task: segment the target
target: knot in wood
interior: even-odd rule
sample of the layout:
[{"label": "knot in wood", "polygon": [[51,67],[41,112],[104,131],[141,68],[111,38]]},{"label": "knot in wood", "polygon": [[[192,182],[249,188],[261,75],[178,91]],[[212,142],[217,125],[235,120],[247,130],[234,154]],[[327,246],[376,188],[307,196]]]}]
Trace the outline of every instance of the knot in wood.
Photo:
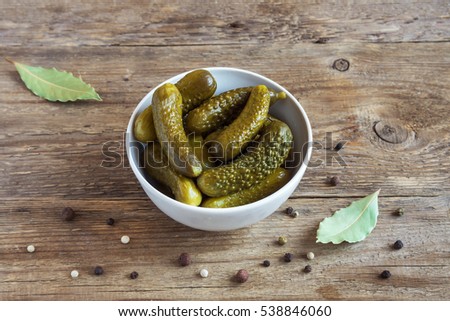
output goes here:
[{"label": "knot in wood", "polygon": [[374,130],[378,137],[385,141],[389,143],[396,144],[400,144],[406,141],[408,137],[408,130],[400,125],[384,121],[380,121],[374,124]]},{"label": "knot in wood", "polygon": [[344,72],[348,70],[350,66],[350,64],[348,60],[341,58],[336,60],[335,60],[333,64],[333,68],[341,72]]}]

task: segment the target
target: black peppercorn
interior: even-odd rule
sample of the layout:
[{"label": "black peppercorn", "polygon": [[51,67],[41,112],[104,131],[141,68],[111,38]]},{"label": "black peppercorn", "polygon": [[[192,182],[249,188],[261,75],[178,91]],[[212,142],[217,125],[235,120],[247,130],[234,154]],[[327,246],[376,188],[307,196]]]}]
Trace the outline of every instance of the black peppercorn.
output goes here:
[{"label": "black peppercorn", "polygon": [[106,222],[108,225],[114,225],[115,221],[113,218],[108,218]]},{"label": "black peppercorn", "polygon": [[312,267],[310,265],[306,265],[308,266],[305,266],[304,271],[306,273],[310,273],[312,271]]},{"label": "black peppercorn", "polygon": [[130,277],[131,279],[135,279],[139,276],[138,272],[134,271],[130,273]]},{"label": "black peppercorn", "polygon": [[97,275],[102,275],[104,272],[103,268],[100,266],[96,266],[94,269],[94,274]]},{"label": "black peppercorn", "polygon": [[293,258],[293,255],[290,253],[285,253],[284,256],[284,261],[287,262],[291,262]]},{"label": "black peppercorn", "polygon": [[401,249],[401,247],[402,249],[404,245],[402,241],[401,240],[397,240],[393,245],[393,248],[397,250]]},{"label": "black peppercorn", "polygon": [[268,267],[270,266],[270,261],[268,260],[264,260],[262,264],[263,266]]},{"label": "black peppercorn", "polygon": [[248,271],[244,269],[240,269],[236,274],[235,277],[236,281],[240,283],[245,283],[248,279],[249,275]]},{"label": "black peppercorn", "polygon": [[343,148],[344,144],[345,143],[339,142],[338,142],[334,149],[337,151],[341,150]]},{"label": "black peppercorn", "polygon": [[189,254],[187,253],[181,253],[179,257],[179,264],[182,266],[187,266],[191,264],[191,258]]},{"label": "black peppercorn", "polygon": [[391,275],[390,271],[386,270],[384,270],[380,275],[381,278],[386,279],[390,278],[391,276]]},{"label": "black peppercorn", "polygon": [[66,221],[72,221],[75,217],[75,213],[72,208],[68,207],[65,207],[62,212],[61,215],[62,219]]},{"label": "black peppercorn", "polygon": [[292,207],[288,207],[286,210],[286,214],[291,215],[292,215],[292,214],[294,210]]},{"label": "black peppercorn", "polygon": [[340,182],[340,178],[338,176],[334,176],[329,179],[329,183],[333,186],[337,186]]}]

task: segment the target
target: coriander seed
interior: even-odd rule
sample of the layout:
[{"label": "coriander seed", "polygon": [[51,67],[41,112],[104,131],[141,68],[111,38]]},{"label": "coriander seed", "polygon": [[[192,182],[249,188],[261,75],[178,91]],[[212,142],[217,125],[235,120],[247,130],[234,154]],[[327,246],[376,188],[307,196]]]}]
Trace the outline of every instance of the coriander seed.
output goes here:
[{"label": "coriander seed", "polygon": [[312,271],[312,267],[309,265],[307,265],[305,266],[303,271],[306,273],[310,273]]},{"label": "coriander seed", "polygon": [[30,254],[31,253],[35,252],[35,246],[33,245],[29,245],[27,246],[27,250]]},{"label": "coriander seed", "polygon": [[287,262],[291,262],[293,258],[293,255],[290,253],[285,253],[284,256],[284,261]]},{"label": "coriander seed", "polygon": [[187,253],[181,253],[178,260],[180,265],[183,266],[187,266],[191,264],[191,258],[189,254]]},{"label": "coriander seed", "polygon": [[315,256],[313,252],[308,252],[307,255],[306,255],[309,260],[313,260]]},{"label": "coriander seed", "polygon": [[75,213],[71,207],[65,207],[62,211],[61,216],[64,221],[72,221],[75,217]]},{"label": "coriander seed", "polygon": [[386,270],[384,270],[380,275],[381,278],[386,279],[390,278],[391,276],[391,275],[390,271]]},{"label": "coriander seed", "polygon": [[299,213],[296,209],[290,216],[294,218],[295,218],[299,216]]},{"label": "coriander seed", "polygon": [[130,279],[134,279],[138,278],[139,275],[138,272],[134,271],[130,273]]},{"label": "coriander seed", "polygon": [[398,210],[397,208],[396,215],[401,216],[405,215],[404,214],[404,209],[403,208],[399,208]]},{"label": "coriander seed", "polygon": [[262,264],[264,267],[269,267],[271,263],[270,262],[269,260],[264,260]]},{"label": "coriander seed", "polygon": [[72,270],[70,274],[72,278],[77,278],[79,276],[79,272],[76,270]]},{"label": "coriander seed", "polygon": [[401,240],[397,240],[393,245],[393,248],[397,250],[401,250],[399,249],[403,248],[404,245],[402,241]]},{"label": "coriander seed", "polygon": [[96,266],[94,269],[94,274],[99,276],[100,274],[101,276],[104,272],[103,268],[100,266]]},{"label": "coriander seed", "polygon": [[280,236],[278,239],[278,244],[281,245],[285,245],[287,242],[287,238],[284,236]]},{"label": "coriander seed", "polygon": [[244,269],[240,269],[236,274],[235,277],[236,281],[240,283],[245,283],[248,279],[249,275],[248,271]]}]

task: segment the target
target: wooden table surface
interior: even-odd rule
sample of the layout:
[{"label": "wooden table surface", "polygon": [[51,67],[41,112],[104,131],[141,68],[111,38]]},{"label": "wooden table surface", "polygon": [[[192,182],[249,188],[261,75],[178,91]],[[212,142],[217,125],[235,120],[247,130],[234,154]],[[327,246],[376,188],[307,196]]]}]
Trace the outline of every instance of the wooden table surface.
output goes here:
[{"label": "wooden table surface", "polygon": [[[35,66],[55,67],[72,72],[94,86],[104,100],[54,104],[29,93],[11,63],[0,62],[0,296],[1,300],[433,300],[450,300],[450,132],[450,9],[448,1],[358,1],[334,6],[323,1],[234,2],[160,1],[4,1],[0,1],[0,56]],[[209,66],[241,67],[264,75],[283,85],[300,101],[310,118],[315,144],[311,164],[292,197],[270,217],[250,227],[230,232],[204,232],[184,226],[167,217],[147,198],[128,165],[122,141],[130,115],[144,95],[162,81],[184,71]],[[381,188],[379,203],[380,212],[377,226],[368,238],[360,243],[335,245],[315,243],[319,222],[344,206]],[[102,167],[104,144],[122,154],[123,160]],[[249,270],[250,278],[246,284],[237,284],[232,277],[241,267]],[[60,212],[68,205],[78,214],[73,222],[61,221]],[[194,262],[188,267],[179,267],[176,260],[181,252],[189,252]],[[292,219],[283,212],[288,205],[298,209],[300,216]],[[336,188],[327,183],[327,177],[338,175],[342,181]],[[392,250],[391,245],[399,238],[406,245],[400,251]],[[281,258],[286,251],[295,254],[292,263],[285,263]],[[204,280],[197,275],[201,267],[209,270],[210,276]],[[93,267],[100,264],[106,273],[95,277]],[[280,234],[288,237],[286,246],[275,244]],[[393,275],[386,280],[377,277],[385,268]],[[347,141],[339,153],[332,150],[338,141]],[[129,235],[132,241],[126,245],[120,243],[121,235]],[[311,250],[317,257],[309,262],[304,255]],[[76,280],[69,276],[74,268],[81,274]],[[36,245],[36,253],[27,253],[28,244]],[[139,279],[130,280],[129,273],[139,271]],[[117,221],[113,227],[105,223],[110,216]],[[272,262],[268,269],[260,265],[266,258]],[[314,269],[308,274],[302,272],[307,263]],[[404,208],[404,216],[392,215],[399,208]]]}]

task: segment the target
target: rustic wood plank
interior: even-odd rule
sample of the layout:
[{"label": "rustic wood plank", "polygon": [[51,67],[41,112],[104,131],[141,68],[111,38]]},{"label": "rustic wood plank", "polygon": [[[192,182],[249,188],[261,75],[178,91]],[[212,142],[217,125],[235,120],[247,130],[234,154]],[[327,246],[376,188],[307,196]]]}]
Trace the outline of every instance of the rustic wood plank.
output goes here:
[{"label": "rustic wood plank", "polygon": [[3,1],[0,5],[2,16],[0,23],[0,33],[3,45],[12,46],[76,46],[83,45],[96,46],[113,45],[124,46],[225,45],[241,43],[249,44],[294,43],[387,42],[437,42],[450,40],[450,10],[448,1],[426,1],[412,2],[408,0],[393,1],[345,2],[338,4],[325,1],[284,1],[280,2],[240,1],[209,2],[203,5],[188,1],[136,1],[132,4],[126,2],[94,1],[90,2],[80,1],[28,1],[19,2]]},{"label": "rustic wood plank", "polygon": [[[283,213],[284,207],[265,220],[248,228],[230,232],[210,233],[193,230],[171,220],[154,207],[152,203],[143,198],[136,200],[65,200],[49,197],[40,197],[35,199],[7,201],[0,204],[0,295],[1,299],[89,300],[140,299],[189,300],[205,297],[221,300],[268,299],[287,300],[322,299],[445,300],[450,299],[450,234],[449,197],[380,198],[380,213],[377,226],[370,236],[361,243],[336,245],[315,243],[315,232],[320,221],[337,209],[348,205],[351,199],[332,198],[321,202],[311,198],[290,200],[285,205],[300,209],[300,216],[292,219]],[[251,280],[240,286],[232,280],[233,274],[240,268],[248,269]],[[62,221],[59,216],[63,206],[72,206],[78,215],[73,222]],[[194,260],[191,265],[183,268],[178,266],[177,259],[180,252],[189,252]],[[378,274],[385,269],[390,270],[393,275],[389,280],[378,279]],[[406,244],[403,249],[396,251],[390,247],[399,238]],[[285,252],[292,252],[295,259],[290,263],[284,263],[281,258]],[[105,271],[103,276],[94,276],[92,270],[95,265],[101,265]],[[288,243],[282,247],[275,243],[279,235],[287,235]],[[207,268],[211,275],[206,279],[200,278],[197,273],[202,268]],[[404,207],[405,215],[400,217],[391,214],[397,207]],[[132,238],[128,245],[120,244],[120,237],[125,234]],[[73,268],[80,271],[79,279],[71,279],[70,272]],[[25,251],[28,244],[36,245],[36,252],[31,254]],[[304,255],[311,250],[317,257],[309,262]],[[139,279],[131,280],[128,276],[134,270],[139,271]],[[314,270],[308,275],[301,270],[310,263]],[[273,263],[268,269],[260,265],[265,258]],[[114,226],[107,225],[105,221],[110,217],[117,219]]]},{"label": "rustic wood plank", "polygon": [[[21,61],[36,65],[55,66],[77,72],[100,92],[105,101],[62,104],[47,102],[31,94],[21,83],[12,65],[2,63],[0,69],[0,84],[8,94],[1,97],[0,104],[2,111],[0,145],[1,178],[0,197],[30,197],[41,195],[69,198],[134,198],[142,194],[130,169],[122,167],[117,160],[104,169],[100,166],[105,158],[101,147],[106,143],[124,156],[122,140],[129,118],[136,104],[153,86],[177,73],[190,69],[212,65],[233,66],[250,69],[265,75],[280,83],[298,97],[310,118],[318,149],[313,152],[313,158],[302,182],[293,197],[335,197],[362,196],[382,187],[382,195],[409,196],[438,196],[450,189],[448,168],[450,164],[449,151],[450,134],[448,126],[450,91],[450,58],[446,53],[450,51],[450,43],[432,44],[378,44],[317,46],[312,44],[280,49],[277,45],[267,46],[262,50],[259,45],[249,46],[170,48],[134,48],[20,49],[0,48],[0,55],[9,55]],[[408,139],[399,144],[392,144],[380,138],[374,130],[374,125],[380,121],[396,124],[408,132]],[[343,72],[332,69],[333,60],[343,57],[350,61],[350,70]],[[326,178],[333,175],[341,176],[341,184],[337,189],[326,183]],[[349,141],[339,153],[332,150],[339,140]],[[128,72],[132,74],[128,82],[121,78]],[[173,63],[167,65],[165,57],[170,54]],[[338,162],[341,158],[347,166],[341,166]]]}]

